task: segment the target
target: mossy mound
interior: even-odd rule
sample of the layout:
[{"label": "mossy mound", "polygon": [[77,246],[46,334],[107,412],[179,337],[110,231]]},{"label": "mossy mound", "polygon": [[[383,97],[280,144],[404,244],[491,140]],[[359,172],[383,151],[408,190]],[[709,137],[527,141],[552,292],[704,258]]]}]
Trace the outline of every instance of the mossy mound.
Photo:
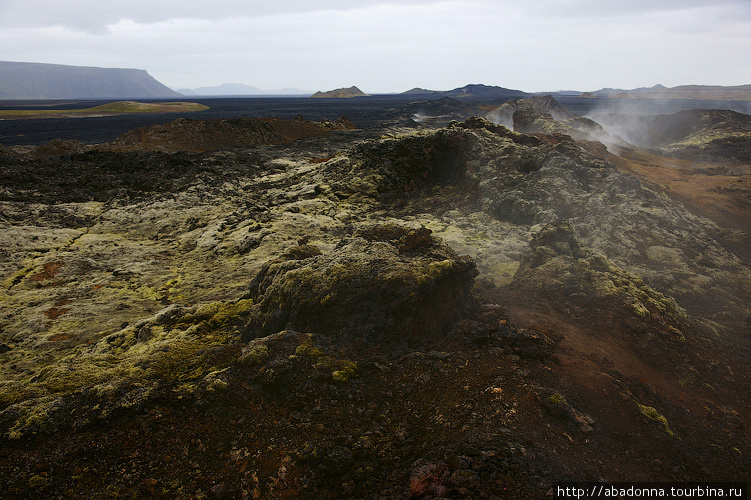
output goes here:
[{"label": "mossy mound", "polygon": [[546,225],[535,235],[530,243],[531,251],[523,258],[514,278],[513,286],[542,290],[546,296],[561,298],[567,301],[595,301],[599,303],[606,303],[620,311],[624,316],[632,318],[631,325],[646,324],[657,326],[653,330],[664,340],[671,342],[687,342],[684,332],[691,327],[691,319],[673,298],[651,288],[640,278],[621,269],[604,256],[580,245],[573,227],[569,222],[556,221]]},{"label": "mossy mound", "polygon": [[250,295],[254,302],[243,336],[246,341],[287,329],[320,333],[336,338],[341,337],[367,342],[376,339],[398,342],[413,342],[423,338],[440,336],[447,328],[468,295],[468,291],[477,272],[474,262],[468,257],[459,257],[446,245],[432,238],[428,229],[411,229],[387,225],[369,227],[356,232],[356,236],[342,240],[332,252],[303,259],[281,258],[267,263],[252,281]]},{"label": "mossy mound", "polygon": [[[173,305],[148,318],[102,338],[96,344],[77,346],[69,356],[49,362],[26,381],[4,381],[0,386],[0,432],[14,438],[68,424],[75,425],[107,417],[117,410],[145,402],[147,397],[160,387],[191,394],[210,374],[227,367],[236,360],[239,350],[239,328],[246,320],[251,301],[244,299],[229,303],[217,302],[188,307]],[[64,409],[77,408],[76,414],[66,414]]]}]

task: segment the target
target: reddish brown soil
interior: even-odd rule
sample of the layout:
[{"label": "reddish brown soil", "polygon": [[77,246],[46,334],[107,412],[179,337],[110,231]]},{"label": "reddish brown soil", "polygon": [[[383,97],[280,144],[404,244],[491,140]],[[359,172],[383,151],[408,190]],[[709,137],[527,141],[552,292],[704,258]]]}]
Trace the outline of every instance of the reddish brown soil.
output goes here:
[{"label": "reddish brown soil", "polygon": [[43,266],[43,270],[28,277],[32,280],[37,282],[41,282],[50,280],[56,276],[60,271],[64,264],[63,260],[56,260],[56,261],[45,263]]},{"label": "reddish brown soil", "polygon": [[[751,234],[751,165],[741,166],[734,164],[710,163],[663,156],[642,150],[614,147],[616,154],[611,153],[602,144],[582,141],[581,144],[590,152],[616,165],[620,170],[635,175],[648,186],[664,193],[673,199],[680,202],[690,211],[696,215],[710,219],[723,228],[741,231],[745,236],[745,242]],[[745,248],[747,256],[751,250]]]},{"label": "reddish brown soil", "polygon": [[[630,318],[613,305],[604,304],[583,309],[564,302],[557,303],[548,297],[539,297],[527,290],[514,290],[506,288],[492,292],[493,299],[505,306],[511,322],[521,327],[557,335],[560,340],[552,363],[536,374],[536,378],[560,389],[574,406],[595,418],[594,431],[588,435],[564,434],[561,428],[536,435],[556,448],[556,453],[570,463],[579,463],[584,470],[612,481],[644,481],[728,479],[746,477],[749,471],[746,458],[751,451],[751,441],[746,431],[751,423],[746,410],[749,406],[749,379],[744,358],[749,349],[747,337],[744,345],[706,346],[701,339],[690,339],[682,350],[656,360],[647,360],[638,348],[636,336],[626,327]],[[656,408],[667,420],[674,436],[670,437],[657,424],[646,419],[638,409],[637,403]],[[702,375],[693,379],[676,374],[685,368],[684,363],[695,363]],[[728,365],[735,375],[730,377],[712,373],[708,366]]]}]

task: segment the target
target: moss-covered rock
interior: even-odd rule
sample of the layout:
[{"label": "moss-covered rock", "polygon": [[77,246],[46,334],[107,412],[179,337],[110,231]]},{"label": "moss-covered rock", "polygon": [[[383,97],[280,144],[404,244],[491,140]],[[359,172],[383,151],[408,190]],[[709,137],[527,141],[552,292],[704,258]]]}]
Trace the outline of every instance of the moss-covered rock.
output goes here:
[{"label": "moss-covered rock", "polygon": [[398,343],[442,335],[467,297],[468,291],[477,272],[473,261],[467,257],[459,257],[447,246],[432,238],[429,230],[385,225],[364,228],[354,233],[360,235],[342,240],[332,252],[300,260],[277,259],[266,264],[251,283],[250,296],[255,302],[243,335],[243,339],[252,339],[286,329],[314,332],[361,341],[387,339]]},{"label": "moss-covered rock", "polygon": [[655,314],[668,322],[672,332],[677,331],[689,321],[689,316],[673,299],[651,288],[640,278],[621,269],[603,255],[581,246],[570,223],[563,221],[555,221],[546,225],[535,234],[530,244],[532,251],[523,258],[514,278],[517,283],[537,288],[545,288],[549,293],[559,293],[569,296],[583,294],[591,299],[616,299],[640,319],[646,319]]}]

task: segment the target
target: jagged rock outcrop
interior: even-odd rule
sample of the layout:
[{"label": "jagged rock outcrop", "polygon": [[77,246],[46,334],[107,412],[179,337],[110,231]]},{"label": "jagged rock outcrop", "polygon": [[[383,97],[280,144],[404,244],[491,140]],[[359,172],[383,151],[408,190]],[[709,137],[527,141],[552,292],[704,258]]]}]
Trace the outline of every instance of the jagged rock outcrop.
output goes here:
[{"label": "jagged rock outcrop", "polygon": [[512,116],[514,131],[525,134],[566,134],[577,140],[594,140],[606,142],[615,142],[616,138],[611,138],[600,125],[590,119],[582,117],[577,117],[560,120],[554,119],[550,114],[528,109],[518,109]]},{"label": "jagged rock outcrop", "polygon": [[460,121],[482,113],[482,109],[479,105],[449,97],[444,97],[436,99],[416,101],[400,107],[383,110],[382,114],[386,117],[384,124],[391,126],[406,126],[410,127],[427,126],[445,126],[452,121]]},{"label": "jagged rock outcrop", "polygon": [[538,96],[513,100],[502,104],[495,109],[486,114],[485,118],[497,125],[502,125],[513,130],[513,116],[515,112],[521,110],[534,111],[551,115],[554,120],[561,121],[577,117],[560,104],[550,95]]}]

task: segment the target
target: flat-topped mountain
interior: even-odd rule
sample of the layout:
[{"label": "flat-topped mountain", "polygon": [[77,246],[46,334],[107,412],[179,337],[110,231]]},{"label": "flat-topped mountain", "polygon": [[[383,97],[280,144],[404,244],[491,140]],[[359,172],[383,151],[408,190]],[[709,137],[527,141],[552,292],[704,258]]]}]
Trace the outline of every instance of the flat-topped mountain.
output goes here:
[{"label": "flat-topped mountain", "polygon": [[165,86],[153,78],[144,70],[134,69],[87,67],[37,63],[11,62],[0,62],[0,99],[55,99],[68,98],[91,99],[116,99],[179,97],[182,95]]},{"label": "flat-topped mountain", "polygon": [[347,88],[341,88],[333,90],[327,91],[319,91],[313,94],[311,97],[316,98],[348,98],[368,95],[363,92],[355,86]]}]

